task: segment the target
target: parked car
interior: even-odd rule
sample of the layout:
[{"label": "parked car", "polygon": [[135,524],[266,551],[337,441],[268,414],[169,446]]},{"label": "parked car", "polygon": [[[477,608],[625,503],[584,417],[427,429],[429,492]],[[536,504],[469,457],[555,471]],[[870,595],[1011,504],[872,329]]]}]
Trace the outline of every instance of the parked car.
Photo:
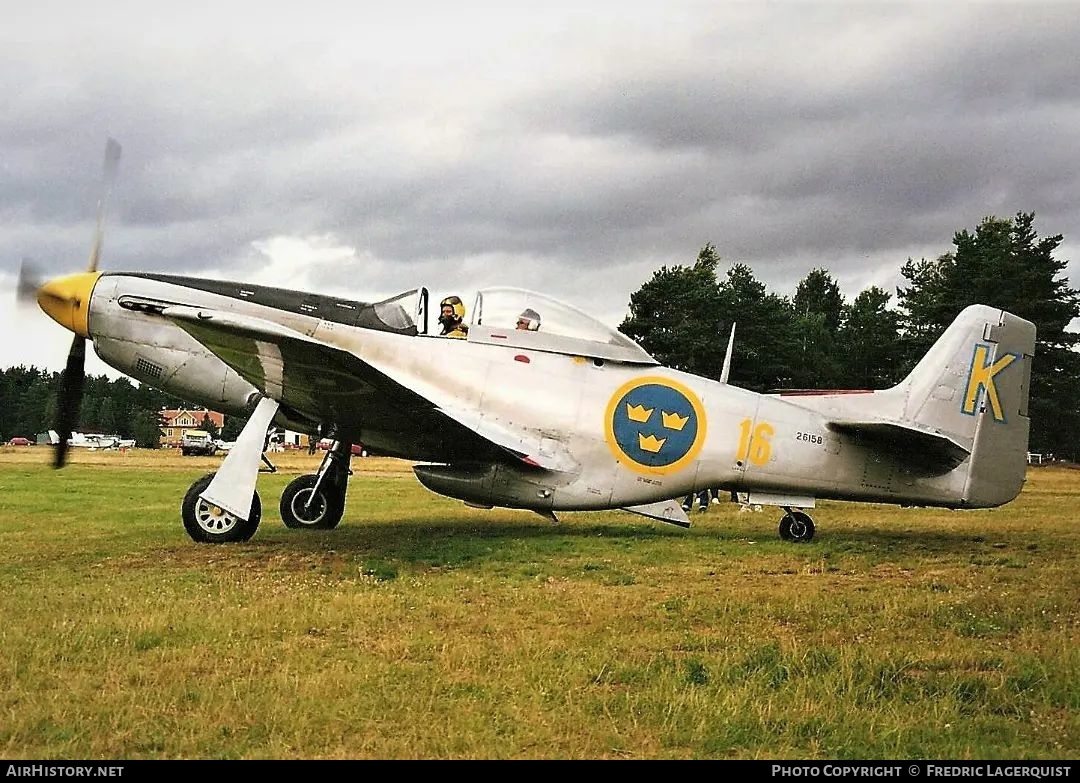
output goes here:
[{"label": "parked car", "polygon": [[214,456],[218,449],[217,444],[208,432],[200,430],[187,430],[181,438],[181,450],[183,456],[197,455],[208,456]]},{"label": "parked car", "polygon": [[28,446],[33,445],[31,441],[27,438],[23,437],[15,437],[9,440],[8,445],[15,446]]}]

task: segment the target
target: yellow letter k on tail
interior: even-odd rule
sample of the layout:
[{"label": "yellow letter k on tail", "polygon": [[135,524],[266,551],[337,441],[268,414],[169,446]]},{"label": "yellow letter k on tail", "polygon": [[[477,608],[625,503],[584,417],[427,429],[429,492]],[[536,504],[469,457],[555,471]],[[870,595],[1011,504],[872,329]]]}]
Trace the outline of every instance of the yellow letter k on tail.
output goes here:
[{"label": "yellow letter k on tail", "polygon": [[966,392],[963,402],[962,413],[975,415],[980,394],[985,388],[986,396],[989,401],[993,418],[999,422],[1004,422],[1005,418],[994,381],[995,376],[1009,366],[1017,358],[1017,354],[1007,354],[992,364],[986,364],[990,346],[977,343],[972,360]]}]

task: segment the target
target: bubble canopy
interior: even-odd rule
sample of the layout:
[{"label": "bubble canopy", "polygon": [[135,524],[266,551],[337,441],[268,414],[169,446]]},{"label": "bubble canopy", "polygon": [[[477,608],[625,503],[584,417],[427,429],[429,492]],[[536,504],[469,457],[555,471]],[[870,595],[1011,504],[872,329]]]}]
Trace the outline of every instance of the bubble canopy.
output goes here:
[{"label": "bubble canopy", "polygon": [[577,308],[543,294],[518,288],[498,287],[484,289],[478,292],[472,312],[469,341],[507,345],[539,350],[645,364],[657,364],[650,355],[628,337]]}]

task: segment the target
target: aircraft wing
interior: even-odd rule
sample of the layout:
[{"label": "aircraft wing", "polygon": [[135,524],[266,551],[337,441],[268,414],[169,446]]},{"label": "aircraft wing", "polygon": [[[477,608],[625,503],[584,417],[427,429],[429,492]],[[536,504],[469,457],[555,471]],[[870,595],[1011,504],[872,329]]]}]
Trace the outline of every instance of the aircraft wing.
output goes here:
[{"label": "aircraft wing", "polygon": [[827,427],[836,432],[849,435],[870,446],[901,453],[909,459],[916,472],[925,471],[933,474],[947,472],[962,463],[970,454],[970,450],[948,435],[909,423],[884,420],[832,420],[827,423]]},{"label": "aircraft wing", "polygon": [[267,396],[279,401],[286,413],[315,422],[333,422],[342,431],[386,454],[396,455],[395,444],[407,444],[409,456],[438,462],[467,461],[505,461],[508,457],[535,467],[563,471],[575,469],[576,464],[564,448],[528,431],[513,429],[480,416],[480,412],[458,407],[451,396],[435,388],[416,388],[408,380],[395,378],[389,368],[380,368],[347,351],[265,319],[188,306],[169,306],[161,314],[177,324]]}]

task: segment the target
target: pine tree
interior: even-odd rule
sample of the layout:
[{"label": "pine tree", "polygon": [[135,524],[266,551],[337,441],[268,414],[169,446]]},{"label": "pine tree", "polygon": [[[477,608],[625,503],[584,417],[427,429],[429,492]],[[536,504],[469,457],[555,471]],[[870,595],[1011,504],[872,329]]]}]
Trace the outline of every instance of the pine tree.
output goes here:
[{"label": "pine tree", "polygon": [[1031,448],[1074,459],[1080,451],[1075,442],[1080,433],[1080,414],[1075,403],[1080,387],[1080,354],[1075,350],[1080,336],[1065,330],[1074,318],[1080,317],[1080,292],[1070,287],[1066,274],[1067,262],[1053,257],[1063,238],[1060,234],[1039,239],[1034,228],[1034,213],[1018,213],[1012,220],[987,216],[972,234],[965,229],[954,234],[954,250],[933,260],[908,261],[901,270],[910,285],[898,290],[909,366],[913,364],[964,307],[977,303],[1003,308],[1036,324],[1037,340],[1031,380]]},{"label": "pine tree", "polygon": [[899,332],[899,313],[887,307],[891,294],[873,285],[859,294],[852,303],[844,308],[843,322],[837,336],[838,353],[843,357],[842,366],[841,386],[859,389],[885,389],[901,380],[901,372],[896,363],[896,349]]},{"label": "pine tree", "polygon": [[719,257],[711,244],[705,244],[692,266],[661,267],[638,291],[631,295],[630,313],[619,327],[621,331],[637,341],[658,360],[667,365],[692,373],[716,377],[722,368],[724,345],[716,339],[724,324],[716,274]]},{"label": "pine tree", "polygon": [[216,440],[219,436],[219,429],[211,418],[208,412],[203,414],[203,416],[200,428],[210,434],[211,438]]},{"label": "pine tree", "polygon": [[793,347],[797,361],[792,363],[792,384],[799,387],[820,388],[836,388],[844,374],[838,349],[837,338],[844,310],[844,299],[837,283],[825,269],[818,268],[811,271],[798,285],[792,303],[794,336]]},{"label": "pine tree", "polygon": [[[797,352],[791,302],[784,297],[767,292],[766,286],[758,280],[747,265],[736,262],[729,270],[720,287],[723,313],[737,324],[730,381],[735,385],[758,391],[763,391],[792,386],[794,382],[793,360]],[[722,341],[727,335],[726,331],[720,335]]]}]

